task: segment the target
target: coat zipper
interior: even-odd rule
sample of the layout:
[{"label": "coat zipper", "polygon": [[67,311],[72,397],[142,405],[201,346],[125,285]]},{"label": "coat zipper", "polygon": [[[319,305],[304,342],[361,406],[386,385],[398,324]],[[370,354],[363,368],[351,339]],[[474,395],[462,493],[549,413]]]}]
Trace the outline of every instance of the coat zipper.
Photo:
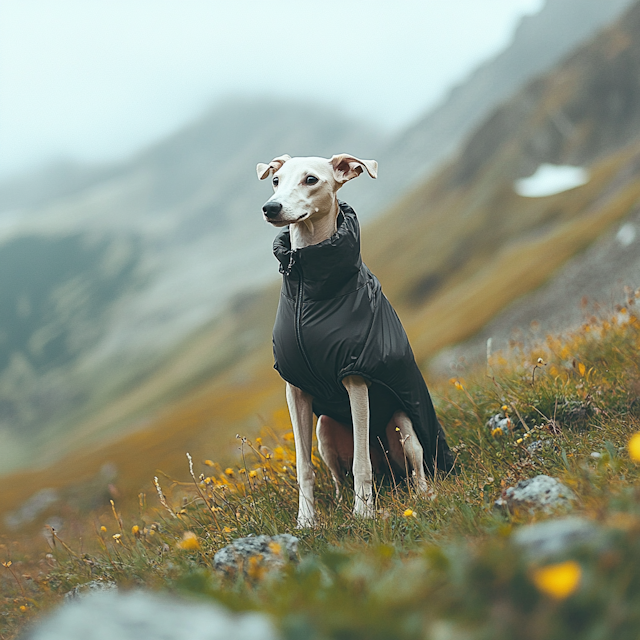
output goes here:
[{"label": "coat zipper", "polygon": [[307,355],[303,345],[301,331],[302,305],[304,284],[302,266],[299,260],[296,262],[298,269],[299,277],[298,288],[295,311],[295,330],[298,347],[309,370],[313,377],[320,381],[319,377],[315,372]]}]

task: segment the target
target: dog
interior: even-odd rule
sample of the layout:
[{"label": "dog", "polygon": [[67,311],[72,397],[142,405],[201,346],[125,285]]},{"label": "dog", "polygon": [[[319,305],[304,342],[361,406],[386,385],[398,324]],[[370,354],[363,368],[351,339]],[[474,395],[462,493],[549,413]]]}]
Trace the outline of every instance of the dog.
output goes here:
[{"label": "dog", "polygon": [[360,231],[355,211],[337,198],[337,192],[346,182],[366,172],[372,178],[377,178],[377,162],[339,153],[331,158],[282,156],[256,166],[259,180],[271,178],[274,192],[262,208],[264,218],[271,226],[283,228],[274,241],[274,251],[284,279],[273,334],[274,366],[286,383],[286,397],[294,433],[299,494],[298,527],[313,527],[316,521],[314,502],[314,473],[311,461],[313,414],[318,417],[316,431],[320,455],[330,469],[338,498],[345,473],[352,470],[354,485],[354,514],[367,518],[374,517],[373,473],[387,465],[412,477],[419,492],[429,491],[425,469],[434,474],[438,467],[448,472],[453,465],[452,456],[400,320],[382,292],[380,284],[360,258]]}]

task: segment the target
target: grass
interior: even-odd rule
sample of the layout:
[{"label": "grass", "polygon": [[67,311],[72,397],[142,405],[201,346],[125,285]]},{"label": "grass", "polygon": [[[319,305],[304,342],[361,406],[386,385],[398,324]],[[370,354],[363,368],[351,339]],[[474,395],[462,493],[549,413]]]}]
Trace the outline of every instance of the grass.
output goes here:
[{"label": "grass", "polygon": [[[238,464],[223,469],[210,459],[194,463],[184,456],[184,469],[190,471],[190,483],[158,475],[158,494],[140,495],[137,509],[121,509],[118,500],[83,515],[65,537],[52,531],[48,548],[41,538],[3,539],[0,581],[4,602],[0,638],[11,638],[34,616],[58,602],[65,591],[93,579],[112,580],[126,588],[138,585],[221,601],[233,609],[265,611],[273,615],[285,638],[395,638],[399,639],[494,638],[637,638],[640,631],[640,476],[640,465],[629,456],[628,441],[640,428],[640,369],[637,355],[640,348],[640,322],[634,313],[635,297],[605,320],[594,319],[567,336],[549,336],[531,349],[515,346],[510,354],[495,354],[484,369],[467,378],[443,381],[433,389],[439,413],[457,457],[458,475],[434,479],[429,496],[418,495],[410,484],[385,483],[376,488],[377,516],[369,521],[352,516],[353,495],[346,481],[343,501],[335,501],[330,475],[315,455],[319,525],[313,530],[296,530],[297,493],[292,435],[285,410],[274,413],[271,429],[252,441],[238,436]],[[574,549],[557,558],[531,558],[513,542],[512,531],[548,516],[527,512],[505,513],[492,507],[506,487],[541,473],[561,478],[578,496],[574,512],[597,523],[606,534],[606,543]],[[272,534],[290,532],[300,538],[300,562],[269,573],[259,562],[234,576],[220,576],[211,569],[214,553],[234,539],[251,534]],[[493,433],[486,423],[495,415],[509,420],[507,433]]]}]

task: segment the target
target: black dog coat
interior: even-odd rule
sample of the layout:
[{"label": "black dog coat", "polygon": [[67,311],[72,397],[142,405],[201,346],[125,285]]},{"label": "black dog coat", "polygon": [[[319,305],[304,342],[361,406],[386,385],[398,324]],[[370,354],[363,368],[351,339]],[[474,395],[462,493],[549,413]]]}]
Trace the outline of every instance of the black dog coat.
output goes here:
[{"label": "black dog coat", "polygon": [[438,468],[449,471],[454,461],[400,319],[383,293],[379,282],[362,261],[360,253],[360,228],[354,209],[341,201],[336,234],[319,243],[292,252],[289,228],[282,230],[274,240],[274,253],[280,264],[283,281],[273,334],[274,366],[284,380],[308,393],[313,399],[313,411],[317,416],[326,415],[345,425],[352,425],[349,397],[342,381],[346,376],[357,375],[369,381],[370,425],[370,446],[379,447],[378,437],[386,444],[385,428],[395,412],[402,409],[410,418],[425,455],[425,466],[433,473],[435,459]]}]

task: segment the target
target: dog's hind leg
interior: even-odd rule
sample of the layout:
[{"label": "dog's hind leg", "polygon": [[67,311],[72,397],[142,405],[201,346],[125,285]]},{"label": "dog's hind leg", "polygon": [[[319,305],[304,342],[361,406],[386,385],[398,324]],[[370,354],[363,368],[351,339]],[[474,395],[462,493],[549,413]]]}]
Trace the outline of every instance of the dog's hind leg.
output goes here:
[{"label": "dog's hind leg", "polygon": [[373,486],[373,475],[369,444],[369,407],[368,386],[365,380],[359,376],[348,376],[342,381],[349,395],[353,426],[354,453],[353,462],[354,488],[355,497],[354,514],[364,517],[373,517],[374,513]]},{"label": "dog's hind leg", "polygon": [[325,415],[321,415],[318,420],[316,428],[319,453],[331,472],[336,491],[336,498],[341,499],[341,481],[344,477],[344,471],[352,465],[354,456],[353,449],[353,435],[350,428]]},{"label": "dog's hind leg", "polygon": [[308,394],[287,382],[286,389],[286,396],[293,428],[296,454],[296,463],[297,479],[299,490],[299,507],[297,523],[299,528],[311,527],[315,525],[314,486],[315,476],[311,460],[312,439],[313,427],[312,397]]},{"label": "dog's hind leg", "polygon": [[424,453],[414,429],[410,418],[402,411],[398,411],[393,416],[386,429],[386,433],[389,446],[389,453],[394,462],[399,466],[406,469],[406,462],[410,464],[409,474],[415,481],[417,490],[421,493],[428,493],[428,488],[424,468]]}]

